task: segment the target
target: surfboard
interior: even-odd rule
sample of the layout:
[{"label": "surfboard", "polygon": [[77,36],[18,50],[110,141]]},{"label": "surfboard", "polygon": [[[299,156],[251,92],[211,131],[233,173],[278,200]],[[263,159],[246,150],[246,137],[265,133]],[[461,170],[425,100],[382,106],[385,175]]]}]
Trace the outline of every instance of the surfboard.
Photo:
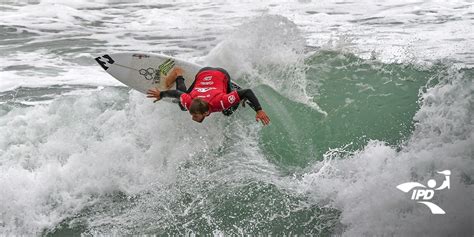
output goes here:
[{"label": "surfboard", "polygon": [[[181,67],[184,71],[183,76],[185,79],[185,84],[188,89],[191,86],[197,73],[203,66],[173,57],[159,54],[141,53],[118,53],[114,54],[105,54],[95,58],[96,62],[109,74],[127,86],[140,92],[145,94],[150,89],[157,88],[162,91],[176,89],[175,82],[167,88],[165,80],[174,67]],[[237,109],[238,105],[222,112],[227,116]],[[242,89],[237,83],[231,82],[232,86],[232,90]],[[179,99],[174,99],[164,98],[164,101],[175,103],[179,103]],[[253,106],[248,100],[246,103],[253,108]]]},{"label": "surfboard", "polygon": [[156,88],[160,89],[162,91],[175,89],[175,82],[169,87],[166,86],[165,79],[174,67],[181,67],[184,71],[183,77],[186,79],[185,82],[187,89],[191,85],[197,72],[202,68],[202,66],[169,56],[159,54],[137,53],[117,53],[115,54],[106,54],[95,58],[96,62],[108,73],[127,86],[140,92],[145,94],[149,89]]}]

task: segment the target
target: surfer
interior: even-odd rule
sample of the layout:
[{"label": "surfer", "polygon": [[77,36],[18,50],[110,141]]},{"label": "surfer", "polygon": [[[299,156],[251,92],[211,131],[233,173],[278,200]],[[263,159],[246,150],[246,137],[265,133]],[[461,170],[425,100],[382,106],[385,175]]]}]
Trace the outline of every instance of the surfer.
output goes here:
[{"label": "surfer", "polygon": [[183,71],[180,67],[175,67],[169,74],[166,79],[166,86],[169,87],[176,81],[176,90],[161,91],[156,88],[147,91],[147,98],[155,98],[154,102],[158,101],[162,98],[167,97],[176,98],[180,100],[179,106],[184,110],[188,110],[192,116],[192,120],[200,123],[213,112],[222,112],[228,116],[237,108],[240,101],[245,108],[245,102],[248,101],[250,106],[256,111],[256,121],[261,121],[263,125],[267,125],[271,122],[269,118],[262,108],[257,98],[251,89],[242,89],[232,90],[232,86],[229,74],[224,69],[207,67],[203,68],[197,73],[194,81],[189,89],[187,90],[184,82]]}]

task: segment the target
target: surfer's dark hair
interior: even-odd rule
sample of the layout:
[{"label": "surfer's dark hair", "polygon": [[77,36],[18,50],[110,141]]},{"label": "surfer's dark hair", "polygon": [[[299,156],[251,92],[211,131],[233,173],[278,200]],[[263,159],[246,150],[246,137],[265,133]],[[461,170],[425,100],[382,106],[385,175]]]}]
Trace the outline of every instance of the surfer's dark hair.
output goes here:
[{"label": "surfer's dark hair", "polygon": [[193,114],[203,114],[209,111],[209,106],[207,102],[199,98],[194,98],[191,103],[189,110],[190,113]]}]

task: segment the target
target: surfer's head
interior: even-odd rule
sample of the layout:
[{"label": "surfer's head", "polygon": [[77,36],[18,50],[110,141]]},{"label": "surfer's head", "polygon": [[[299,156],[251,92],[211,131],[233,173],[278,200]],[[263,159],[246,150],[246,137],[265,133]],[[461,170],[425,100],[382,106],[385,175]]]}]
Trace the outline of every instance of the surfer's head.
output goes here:
[{"label": "surfer's head", "polygon": [[192,120],[201,123],[204,119],[206,117],[210,114],[209,109],[209,103],[199,98],[194,98],[191,103],[189,111],[192,116]]}]

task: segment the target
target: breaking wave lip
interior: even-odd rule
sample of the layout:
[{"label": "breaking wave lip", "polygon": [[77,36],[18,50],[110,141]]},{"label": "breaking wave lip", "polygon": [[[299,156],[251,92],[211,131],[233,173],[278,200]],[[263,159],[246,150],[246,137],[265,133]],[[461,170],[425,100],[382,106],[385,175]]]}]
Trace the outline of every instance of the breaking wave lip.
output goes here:
[{"label": "breaking wave lip", "polygon": [[[305,64],[306,54],[305,56],[306,42],[296,24],[282,16],[276,15],[264,15],[259,17],[253,18],[246,23],[238,27],[234,32],[221,42],[206,56],[205,61],[208,64],[226,68],[234,78],[238,78],[248,85],[254,87],[263,84],[272,88],[292,100],[313,108],[322,114],[327,116],[327,112],[323,111],[306,89],[307,83],[305,76],[307,68]],[[268,35],[272,35],[272,37],[264,37]]]}]

